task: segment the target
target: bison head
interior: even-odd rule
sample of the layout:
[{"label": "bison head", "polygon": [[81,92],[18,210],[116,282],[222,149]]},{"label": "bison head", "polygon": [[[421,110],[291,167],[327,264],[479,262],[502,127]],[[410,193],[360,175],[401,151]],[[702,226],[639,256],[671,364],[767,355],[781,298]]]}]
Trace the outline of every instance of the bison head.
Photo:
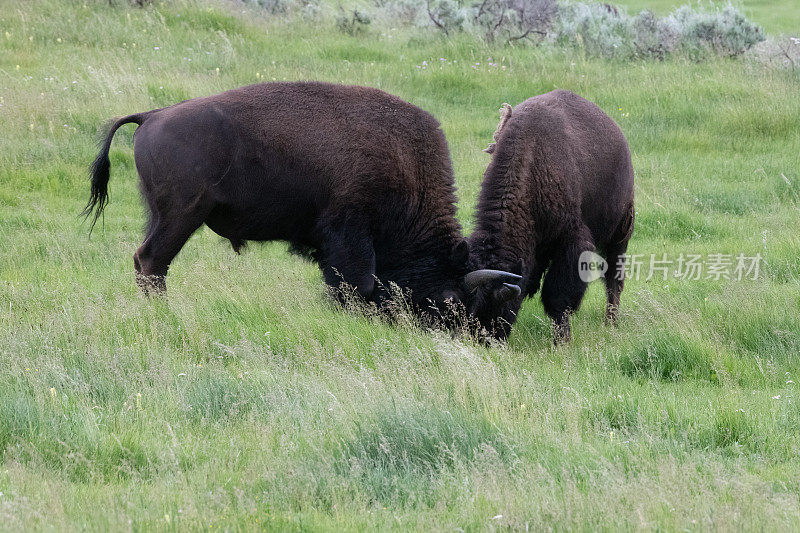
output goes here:
[{"label": "bison head", "polygon": [[452,329],[467,326],[476,320],[481,329],[499,339],[507,338],[522,300],[521,275],[506,271],[489,269],[481,269],[469,270],[469,247],[466,241],[462,241],[453,249],[450,260],[450,270],[446,276],[438,281],[436,290],[427,296],[423,312],[430,317]]},{"label": "bison head", "polygon": [[483,330],[497,339],[506,339],[510,333],[511,326],[514,322],[523,298],[521,283],[523,279],[521,275],[506,271],[489,269],[479,269],[471,272],[464,277],[464,285],[467,292],[466,307],[469,314],[476,319]]}]

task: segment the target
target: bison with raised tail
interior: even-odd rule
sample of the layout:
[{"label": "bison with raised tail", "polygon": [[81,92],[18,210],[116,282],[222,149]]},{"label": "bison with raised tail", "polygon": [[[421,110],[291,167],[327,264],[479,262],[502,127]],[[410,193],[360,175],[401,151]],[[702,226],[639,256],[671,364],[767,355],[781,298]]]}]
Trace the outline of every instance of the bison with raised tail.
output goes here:
[{"label": "bison with raised tail", "polygon": [[[366,299],[381,302],[391,281],[410,291],[413,307],[423,312],[463,293],[469,251],[455,216],[454,180],[447,143],[437,121],[428,113],[396,97],[372,88],[307,82],[258,84],[122,118],[114,123],[92,168],[90,201],[84,213],[97,220],[108,200],[109,163],[108,153],[114,132],[125,123],[136,123],[134,154],[142,192],[150,212],[145,240],[133,257],[138,282],[144,291],[164,291],[168,266],[191,235],[204,224],[230,241],[236,251],[247,241],[283,240],[318,261],[328,285],[337,286],[344,280]],[[512,274],[482,272],[474,275],[507,281],[517,279]]]},{"label": "bison with raised tail", "polygon": [[614,322],[623,287],[624,257],[633,228],[634,212],[634,176],[628,144],[616,123],[594,104],[568,91],[558,90],[531,98],[513,108],[505,103],[494,141],[486,151],[494,155],[484,177],[477,212],[476,229],[470,238],[471,268],[496,268],[522,274],[520,293],[495,285],[494,289],[486,286],[474,292],[469,308],[484,326],[499,337],[507,336],[524,297],[534,295],[541,286],[544,309],[554,322],[555,343],[570,340],[569,315],[578,309],[587,286],[579,271],[579,259],[585,251],[597,252],[608,262],[608,268],[604,277],[607,295],[606,318]]}]

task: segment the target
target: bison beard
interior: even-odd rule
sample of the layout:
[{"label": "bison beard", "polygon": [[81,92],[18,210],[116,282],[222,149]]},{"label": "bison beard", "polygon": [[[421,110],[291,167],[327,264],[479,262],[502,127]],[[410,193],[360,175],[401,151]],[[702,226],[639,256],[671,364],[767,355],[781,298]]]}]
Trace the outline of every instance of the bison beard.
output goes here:
[{"label": "bison beard", "polygon": [[613,120],[592,103],[570,92],[559,90],[528,99],[514,108],[504,104],[498,129],[487,151],[494,155],[484,177],[478,208],[476,229],[469,239],[472,268],[498,268],[522,275],[521,294],[511,298],[482,288],[474,294],[469,309],[483,325],[499,337],[507,336],[524,298],[536,294],[541,284],[544,309],[554,322],[554,340],[556,344],[571,340],[569,315],[579,307],[587,285],[579,276],[579,256],[584,251],[598,252],[608,262],[605,278],[607,296],[606,317],[610,323],[615,321],[623,285],[625,253],[633,229],[634,207],[633,170],[628,146],[624,136]]},{"label": "bison beard", "polygon": [[203,224],[229,240],[237,253],[246,241],[284,240],[318,262],[328,285],[339,288],[343,282],[355,288],[360,297],[380,303],[388,296],[384,288],[394,283],[409,292],[413,308],[424,313],[448,299],[457,300],[462,295],[469,254],[455,215],[454,180],[448,148],[438,123],[430,114],[398,98],[373,88],[301,82],[258,84],[118,119],[112,126],[92,167],[90,199],[84,213],[96,222],[107,202],[110,165],[108,155],[114,132],[125,123],[136,123],[134,154],[142,192],[150,213],[144,241],[133,257],[138,283],[146,293],[164,291],[168,266],[192,234]]}]

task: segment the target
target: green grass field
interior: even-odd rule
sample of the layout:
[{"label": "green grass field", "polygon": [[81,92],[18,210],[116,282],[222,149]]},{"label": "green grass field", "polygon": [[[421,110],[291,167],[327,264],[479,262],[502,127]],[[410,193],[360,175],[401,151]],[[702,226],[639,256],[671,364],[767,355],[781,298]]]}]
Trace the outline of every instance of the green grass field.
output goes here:
[{"label": "green grass field", "polygon": [[[742,60],[613,63],[554,48],[488,47],[464,37],[413,36],[400,30],[349,38],[332,29],[257,17],[237,4],[167,3],[143,10],[101,0],[40,0],[23,3],[0,2],[0,530],[360,530],[364,528],[438,530],[788,530],[800,528],[800,236],[800,80],[796,73],[773,70]],[[507,345],[486,348],[428,331],[337,310],[327,303],[318,269],[287,253],[283,244],[252,245],[241,257],[209,229],[198,231],[171,266],[166,300],[145,300],[135,289],[132,260],[145,224],[132,157],[132,125],[118,132],[112,151],[111,203],[92,237],[78,216],[88,195],[87,168],[95,154],[97,133],[107,119],[255,82],[288,79],[318,79],[380,87],[432,112],[441,122],[452,148],[464,231],[472,231],[473,212],[499,107],[556,88],[570,89],[597,103],[617,121],[629,139],[636,171],[637,218],[631,254],[742,254],[763,256],[760,280],[632,279],[626,285],[618,329],[603,326],[603,287],[594,283],[573,322],[574,343],[556,350],[551,345],[550,326],[537,299],[527,302]],[[766,27],[788,32],[790,17],[777,17]],[[800,16],[786,0],[782,12]]]}]

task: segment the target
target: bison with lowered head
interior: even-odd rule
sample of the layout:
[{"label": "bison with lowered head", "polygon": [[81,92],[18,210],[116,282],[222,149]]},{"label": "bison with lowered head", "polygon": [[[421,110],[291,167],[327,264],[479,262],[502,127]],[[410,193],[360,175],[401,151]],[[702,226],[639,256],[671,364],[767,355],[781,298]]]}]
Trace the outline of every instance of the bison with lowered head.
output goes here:
[{"label": "bison with lowered head", "polygon": [[493,155],[484,177],[477,212],[476,229],[469,240],[472,269],[491,267],[518,273],[522,276],[520,290],[497,283],[485,285],[473,291],[469,309],[485,327],[499,337],[506,337],[524,298],[535,294],[541,286],[541,298],[546,312],[554,322],[555,343],[570,340],[569,315],[579,307],[587,285],[579,273],[579,259],[584,251],[599,252],[609,265],[604,277],[607,295],[606,318],[614,322],[623,287],[624,257],[633,228],[634,173],[626,140],[616,123],[594,104],[568,91],[557,90],[527,100],[513,108],[505,103],[494,141],[486,151]]},{"label": "bison with lowered head", "polygon": [[[367,300],[381,302],[391,281],[410,291],[413,308],[424,311],[458,295],[467,273],[468,249],[455,216],[454,180],[447,143],[437,121],[430,114],[398,98],[372,88],[307,82],[257,84],[122,118],[114,123],[92,168],[90,200],[84,212],[96,221],[106,204],[110,164],[108,154],[113,135],[122,124],[135,123],[134,156],[150,218],[143,243],[133,256],[138,283],[144,291],[164,291],[168,266],[194,231],[204,224],[231,242],[236,252],[247,241],[283,240],[317,260],[329,285],[350,284]],[[506,273],[489,274],[490,279],[510,279]]]}]

